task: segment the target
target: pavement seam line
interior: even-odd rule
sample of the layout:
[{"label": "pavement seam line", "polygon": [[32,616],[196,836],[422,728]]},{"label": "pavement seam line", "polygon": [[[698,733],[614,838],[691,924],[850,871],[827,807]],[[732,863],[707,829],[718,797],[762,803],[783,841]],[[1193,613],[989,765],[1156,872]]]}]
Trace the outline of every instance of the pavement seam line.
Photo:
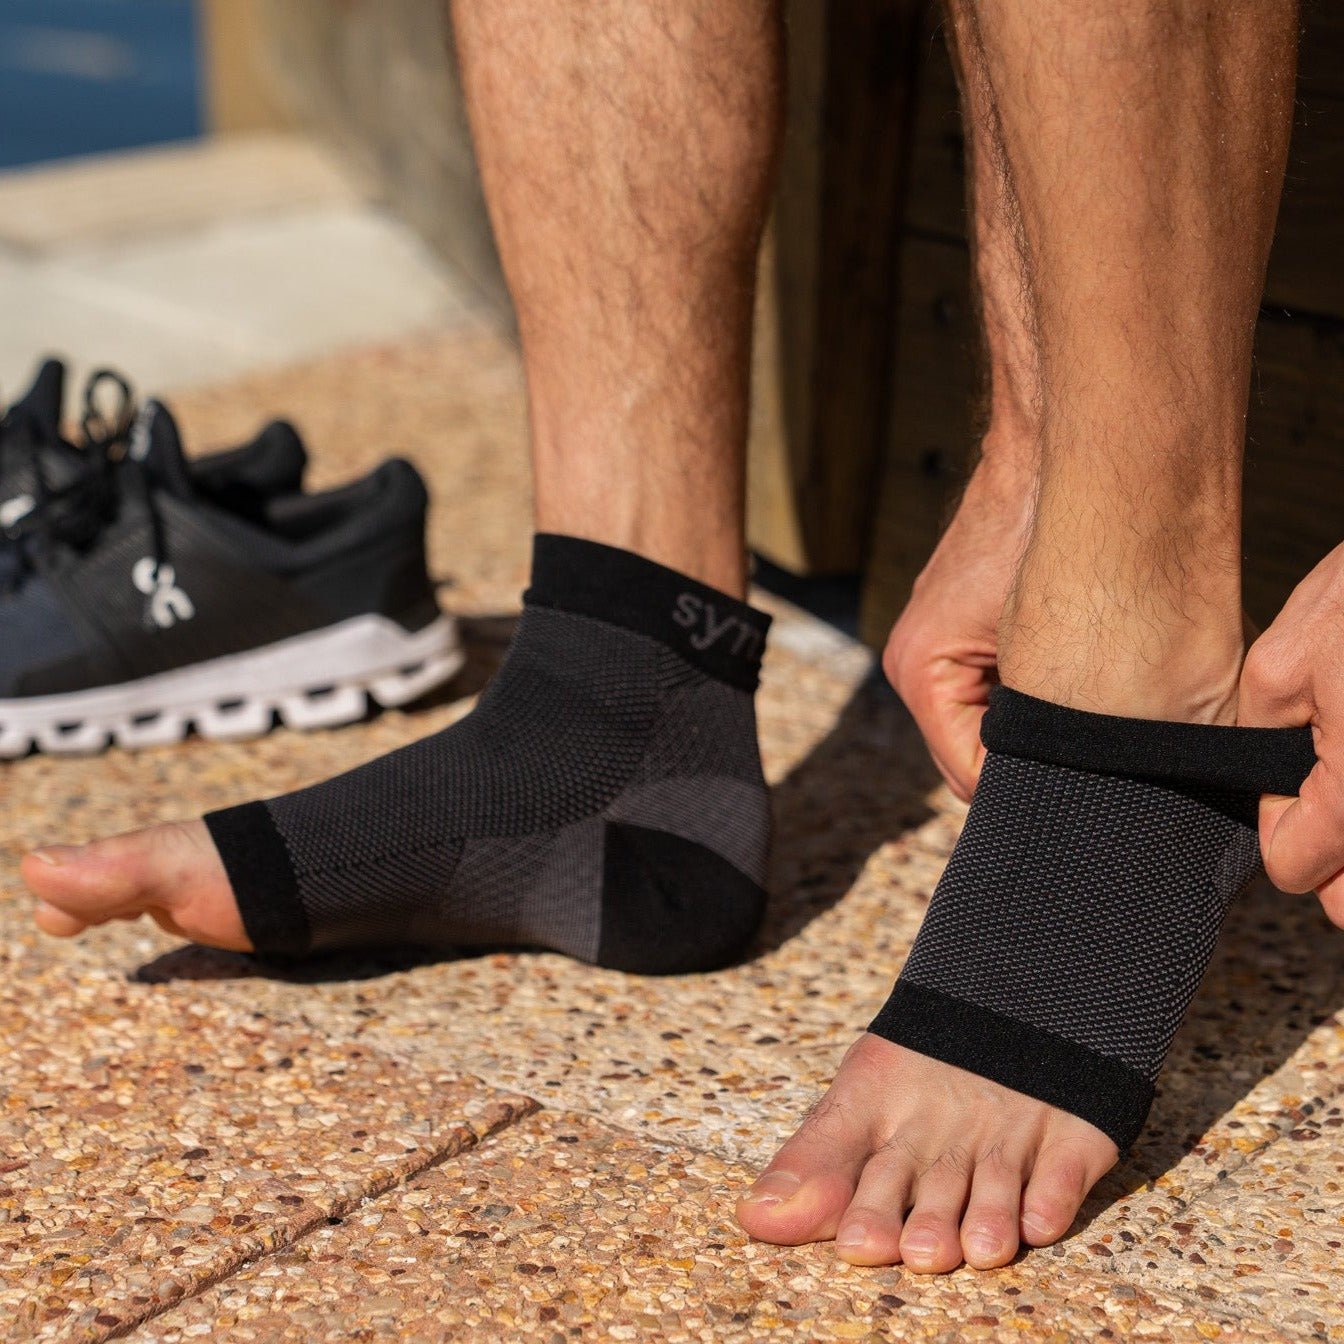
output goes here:
[{"label": "pavement seam line", "polygon": [[337,1197],[326,1212],[316,1213],[273,1247],[254,1255],[240,1255],[181,1296],[156,1306],[149,1307],[134,1317],[92,1337],[98,1344],[125,1337],[149,1322],[237,1276],[241,1271],[287,1252],[333,1218],[344,1219],[364,1204],[379,1200],[424,1172],[474,1150],[481,1144],[542,1110],[541,1103],[518,1092],[508,1092],[486,1106],[486,1114],[494,1113],[478,1131],[465,1123],[458,1128],[466,1132],[460,1147],[444,1146],[429,1155],[423,1163],[400,1174],[388,1173],[357,1194]]},{"label": "pavement seam line", "polygon": [[[360,1206],[378,1201],[426,1171],[471,1154],[503,1132],[549,1109],[538,1103],[485,1131],[458,1150],[441,1152],[419,1168],[356,1201],[338,1215],[343,1218]],[[1152,1297],[1155,1289],[1123,1271],[1109,1271],[1094,1265],[1064,1265],[1060,1266],[1061,1275],[1073,1286],[1094,1287],[1103,1295],[1118,1281],[1123,1281],[1139,1294]],[[1185,1289],[1162,1288],[1160,1292],[1173,1302],[1187,1306],[1191,1322],[1201,1319],[1213,1320],[1235,1332],[1242,1318],[1233,1311],[1216,1307]],[[313,1219],[285,1245],[245,1263],[213,1280],[198,1292],[186,1295],[143,1319],[148,1320],[167,1313],[205,1291],[236,1276],[238,1271],[293,1248],[334,1215]],[[608,1130],[637,1140],[647,1145],[708,1156],[723,1156],[694,1145],[657,1140],[594,1113],[565,1108],[564,1113],[585,1116]],[[1297,1337],[1276,1329],[1274,1337],[1281,1344],[1296,1344]],[[132,1326],[111,1332],[106,1339],[120,1338],[144,1322],[137,1322]],[[1047,1251],[1043,1247],[1034,1258],[1043,1262]],[[510,1093],[510,1097],[524,1098],[522,1094]],[[780,1247],[780,1252],[794,1248]]]},{"label": "pavement seam line", "polygon": [[[1176,1217],[1196,1207],[1238,1173],[1255,1163],[1262,1154],[1288,1140],[1291,1131],[1285,1130],[1265,1139],[1245,1153],[1234,1164],[1222,1166],[1212,1182],[1188,1199],[1172,1201],[1175,1206],[1167,1216],[1159,1218],[1154,1225],[1154,1231],[1161,1229]],[[1344,1095],[1344,1079],[1333,1088],[1314,1096],[1297,1109],[1301,1111],[1304,1120],[1324,1109]],[[1145,1187],[1152,1187],[1154,1183],[1148,1182]]]},{"label": "pavement seam line", "polygon": [[[528,1095],[534,1109],[525,1113],[530,1115],[541,1109],[556,1110],[586,1117],[620,1133],[656,1147],[698,1154],[730,1162],[742,1163],[740,1155],[701,1142],[678,1140],[670,1141],[627,1126],[614,1120],[607,1114],[588,1106],[565,1103],[557,1106],[554,1098],[547,1105]],[[1235,1163],[1220,1168],[1220,1173],[1208,1187],[1187,1200],[1175,1200],[1169,1212],[1157,1218],[1150,1231],[1155,1234],[1216,1191],[1234,1175],[1251,1165],[1264,1153],[1287,1138],[1287,1130],[1275,1134],[1244,1154],[1238,1154]],[[358,1032],[339,1032],[334,1038],[370,1046],[392,1058],[420,1066],[414,1055],[400,1053],[392,1042],[383,1042],[368,1038],[374,1033]],[[1308,1099],[1307,1104],[1301,1108],[1304,1118],[1320,1111],[1344,1094],[1344,1079],[1335,1088],[1323,1091]],[[488,1071],[473,1069],[470,1074],[495,1092],[514,1097],[526,1096],[509,1083],[491,1076]],[[1093,1268],[1090,1272],[1096,1273],[1099,1277],[1122,1281],[1141,1291],[1148,1291],[1143,1281],[1127,1270]],[[265,1013],[266,1018],[279,1026],[313,1028],[301,1010],[296,1015]],[[1164,1290],[1208,1314],[1208,1305],[1180,1290]],[[444,1153],[432,1165],[447,1160],[456,1154]],[[1131,1194],[1153,1187],[1151,1180]],[[420,1168],[408,1174],[406,1180],[425,1168]],[[301,1234],[306,1236],[313,1228],[308,1225]],[[466,1152],[474,1144],[457,1151]],[[236,1269],[221,1277],[231,1277]],[[115,1333],[106,1338],[116,1338]]]},{"label": "pavement seam line", "polygon": [[[1141,1295],[1152,1297],[1158,1290],[1172,1301],[1190,1307],[1190,1322],[1204,1318],[1229,1327],[1233,1341],[1238,1338],[1237,1331],[1245,1317],[1233,1311],[1213,1306],[1207,1301],[1182,1289],[1161,1288],[1157,1290],[1118,1271],[1108,1271],[1092,1266],[1065,1266],[1062,1275],[1073,1285],[1096,1287],[1104,1297],[1108,1286],[1122,1280]],[[1280,1344],[1299,1344],[1301,1337],[1289,1334],[1271,1325]]]}]

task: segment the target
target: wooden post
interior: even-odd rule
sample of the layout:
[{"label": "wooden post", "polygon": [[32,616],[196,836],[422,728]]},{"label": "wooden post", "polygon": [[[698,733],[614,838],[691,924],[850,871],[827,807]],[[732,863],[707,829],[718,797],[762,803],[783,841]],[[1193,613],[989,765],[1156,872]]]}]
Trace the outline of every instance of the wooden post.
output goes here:
[{"label": "wooden post", "polygon": [[923,0],[847,0],[843,3],[791,0],[787,8],[790,32],[789,117],[771,237],[763,252],[758,325],[749,525],[750,542],[768,558],[800,574],[858,573],[867,554],[876,482],[884,449],[894,309],[893,295],[918,39],[927,5]]},{"label": "wooden post", "polygon": [[200,0],[198,12],[201,38],[207,124],[212,133],[282,129],[293,123],[277,92],[275,73],[268,68],[269,52],[266,23],[258,0]]}]

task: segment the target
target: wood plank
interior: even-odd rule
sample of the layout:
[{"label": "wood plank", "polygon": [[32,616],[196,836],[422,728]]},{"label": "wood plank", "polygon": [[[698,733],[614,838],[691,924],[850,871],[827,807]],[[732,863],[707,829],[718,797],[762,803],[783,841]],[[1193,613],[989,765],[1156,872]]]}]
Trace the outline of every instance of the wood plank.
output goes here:
[{"label": "wood plank", "polygon": [[1344,537],[1344,323],[1264,316],[1257,332],[1257,361],[1250,408],[1244,514],[1246,608],[1254,621],[1262,627],[1272,619],[1296,583]]},{"label": "wood plank", "polygon": [[1344,317],[1344,226],[1344,214],[1338,206],[1344,183],[1344,99],[1308,94],[1299,97],[1287,173],[1265,293],[1265,305],[1311,314]]},{"label": "wood plank", "polygon": [[912,146],[906,214],[906,227],[929,236],[950,240],[965,240],[968,236],[965,190],[965,143],[956,80],[945,36],[945,25],[939,17],[929,23],[921,40],[917,103],[912,125]]},{"label": "wood plank", "polygon": [[275,72],[270,63],[270,49],[265,40],[267,30],[260,0],[199,0],[199,8],[207,125],[214,133],[287,129],[294,124],[294,118],[279,91]]},{"label": "wood plank", "polygon": [[764,253],[751,454],[750,541],[766,557],[800,574],[858,572],[868,548],[876,480],[884,447],[894,303],[893,290],[906,161],[904,147],[912,108],[915,47],[927,7],[923,0],[859,0],[820,7],[809,0],[791,0],[787,8],[790,30],[790,109],[770,244]]},{"label": "wood plank", "polygon": [[[1336,261],[1344,252],[1344,212],[1337,207],[1344,178],[1344,6],[1319,2],[1306,6],[1295,122],[1288,169],[1265,295],[1267,305],[1303,312],[1344,317],[1344,269]],[[933,26],[922,43],[906,226],[932,237],[964,239],[968,235],[963,184],[965,153],[955,80],[940,26]]]}]

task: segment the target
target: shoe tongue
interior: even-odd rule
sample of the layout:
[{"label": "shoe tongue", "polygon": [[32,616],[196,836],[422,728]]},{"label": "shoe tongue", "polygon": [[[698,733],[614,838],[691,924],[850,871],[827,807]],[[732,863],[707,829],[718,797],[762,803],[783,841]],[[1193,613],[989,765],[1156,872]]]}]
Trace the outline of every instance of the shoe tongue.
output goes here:
[{"label": "shoe tongue", "polygon": [[41,364],[28,391],[11,408],[18,418],[24,418],[35,422],[44,434],[54,437],[59,432],[63,403],[66,370],[63,362],[50,357]]},{"label": "shoe tongue", "polygon": [[154,484],[166,492],[180,498],[192,498],[195,494],[177,426],[168,410],[160,402],[150,399],[142,405],[131,428],[126,451],[127,458],[140,464]]}]

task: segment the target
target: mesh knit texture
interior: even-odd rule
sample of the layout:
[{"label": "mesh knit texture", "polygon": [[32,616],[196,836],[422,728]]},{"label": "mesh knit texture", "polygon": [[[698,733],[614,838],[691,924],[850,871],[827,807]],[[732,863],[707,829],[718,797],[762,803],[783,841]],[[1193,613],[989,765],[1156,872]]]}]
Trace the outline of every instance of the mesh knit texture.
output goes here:
[{"label": "mesh knit texture", "polygon": [[[1228,790],[1178,780],[1128,777],[989,751],[965,825],[892,996],[870,1029],[890,1040],[980,1074],[1088,1119],[1125,1149],[1139,1133],[1169,1046],[1210,962],[1229,904],[1259,868],[1255,790]],[[1134,734],[1167,727],[1133,722]]]},{"label": "mesh knit texture", "polygon": [[[757,747],[753,693],[704,671],[662,640],[592,616],[528,605],[501,670],[469,716],[439,733],[312,788],[207,818],[257,950],[291,954],[397,946],[431,949],[514,945],[550,948],[590,962],[649,971],[704,969],[740,954],[760,921],[769,836],[769,804]],[[685,954],[668,950],[684,940]]]}]

